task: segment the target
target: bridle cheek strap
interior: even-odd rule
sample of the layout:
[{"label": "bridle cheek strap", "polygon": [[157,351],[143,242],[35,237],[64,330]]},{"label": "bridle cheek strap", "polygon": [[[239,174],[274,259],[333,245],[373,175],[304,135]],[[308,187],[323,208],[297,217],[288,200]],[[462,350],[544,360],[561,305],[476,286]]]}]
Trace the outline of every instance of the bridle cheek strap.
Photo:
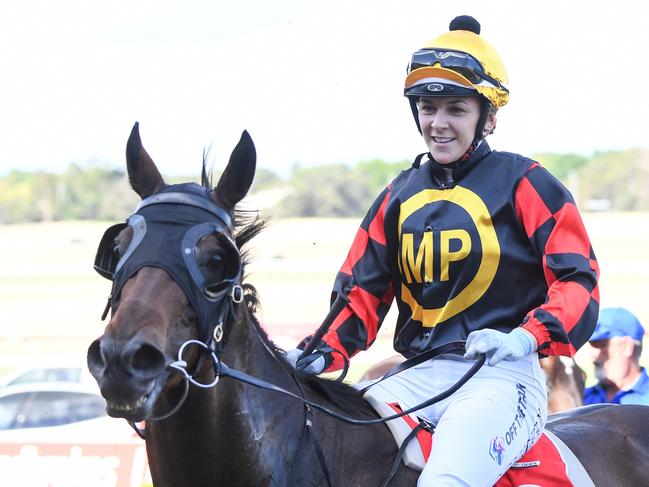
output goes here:
[{"label": "bridle cheek strap", "polygon": [[227,343],[231,327],[225,326],[229,323],[231,323],[236,314],[235,305],[241,303],[244,298],[244,292],[242,286],[237,284],[232,286],[228,293],[223,297],[221,306],[211,330],[206,330],[205,333],[201,329],[200,331],[202,338],[206,345],[218,355],[220,355]]}]

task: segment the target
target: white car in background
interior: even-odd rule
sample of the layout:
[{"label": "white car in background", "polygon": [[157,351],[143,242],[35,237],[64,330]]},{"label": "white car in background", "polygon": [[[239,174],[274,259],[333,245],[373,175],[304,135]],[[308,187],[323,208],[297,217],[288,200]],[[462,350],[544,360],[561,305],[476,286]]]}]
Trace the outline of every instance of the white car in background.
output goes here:
[{"label": "white car in background", "polygon": [[25,382],[0,388],[0,487],[46,486],[51,487],[139,487],[152,485],[146,455],[145,443],[125,421],[108,417],[105,412],[105,402],[95,383],[53,381],[46,382]]},{"label": "white car in background", "polygon": [[0,430],[37,428],[63,425],[106,416],[104,398],[100,395],[96,385],[73,382],[53,381],[49,382],[28,382],[5,386],[0,391]]},{"label": "white car in background", "polygon": [[40,364],[37,363],[26,366],[14,367],[0,376],[0,390],[5,386],[41,382],[74,382],[88,384],[94,384],[95,382],[88,370],[84,360],[68,360],[64,361],[58,360],[56,361],[50,361]]}]

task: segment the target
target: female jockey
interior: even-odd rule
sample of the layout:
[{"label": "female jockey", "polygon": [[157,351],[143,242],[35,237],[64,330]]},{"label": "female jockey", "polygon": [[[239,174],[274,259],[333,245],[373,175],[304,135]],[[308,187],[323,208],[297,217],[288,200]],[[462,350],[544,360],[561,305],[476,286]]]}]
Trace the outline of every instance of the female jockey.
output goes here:
[{"label": "female jockey", "polygon": [[[492,486],[539,438],[547,417],[546,379],[539,365],[539,355],[573,355],[591,336],[598,314],[597,263],[577,207],[566,188],[536,162],[518,154],[492,151],[485,139],[496,128],[496,111],[508,102],[507,74],[497,52],[480,37],[480,25],[473,17],[461,16],[451,21],[450,30],[413,54],[404,86],[418,128],[428,148],[380,194],[365,217],[334,284],[332,301],[342,294],[348,301],[314,352],[297,363],[297,367],[311,373],[340,370],[348,359],[371,345],[394,298],[399,310],[393,347],[406,358],[453,341],[467,341],[464,356],[450,354],[421,363],[374,385],[385,402],[398,402],[403,410],[416,406],[454,384],[468,370],[480,354],[486,354],[486,365],[451,397],[415,413],[436,425],[433,450],[420,476],[418,486]],[[294,364],[308,338],[286,354]]]}]

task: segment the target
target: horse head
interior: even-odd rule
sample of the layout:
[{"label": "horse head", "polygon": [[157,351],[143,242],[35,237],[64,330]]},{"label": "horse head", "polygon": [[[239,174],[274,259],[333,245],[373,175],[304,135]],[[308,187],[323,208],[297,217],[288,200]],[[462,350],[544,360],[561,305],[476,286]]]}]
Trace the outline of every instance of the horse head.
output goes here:
[{"label": "horse head", "polygon": [[235,311],[235,305],[243,300],[241,253],[234,232],[234,207],[247,193],[254,177],[256,157],[254,145],[248,133],[244,132],[216,186],[212,189],[203,163],[202,183],[166,184],[155,164],[142,145],[137,122],[128,139],[126,154],[129,183],[143,200],[126,222],[109,228],[100,242],[94,268],[103,276],[113,281],[110,301],[111,317],[103,335],[93,342],[88,349],[88,366],[106,400],[108,415],[135,421],[152,418],[156,403],[163,391],[172,389],[182,381],[171,365],[185,360],[187,368],[198,367],[201,352],[194,347],[182,359],[178,356],[182,346],[192,340],[218,347],[227,340],[227,325]]}]

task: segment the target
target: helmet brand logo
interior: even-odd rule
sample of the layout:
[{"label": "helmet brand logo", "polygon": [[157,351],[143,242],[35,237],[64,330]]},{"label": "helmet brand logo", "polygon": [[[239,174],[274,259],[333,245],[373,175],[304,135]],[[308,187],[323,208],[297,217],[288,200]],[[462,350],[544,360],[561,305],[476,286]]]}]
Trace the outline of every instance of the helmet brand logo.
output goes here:
[{"label": "helmet brand logo", "polygon": [[426,89],[431,92],[440,92],[444,90],[444,86],[442,84],[436,83],[432,83],[427,85]]}]

